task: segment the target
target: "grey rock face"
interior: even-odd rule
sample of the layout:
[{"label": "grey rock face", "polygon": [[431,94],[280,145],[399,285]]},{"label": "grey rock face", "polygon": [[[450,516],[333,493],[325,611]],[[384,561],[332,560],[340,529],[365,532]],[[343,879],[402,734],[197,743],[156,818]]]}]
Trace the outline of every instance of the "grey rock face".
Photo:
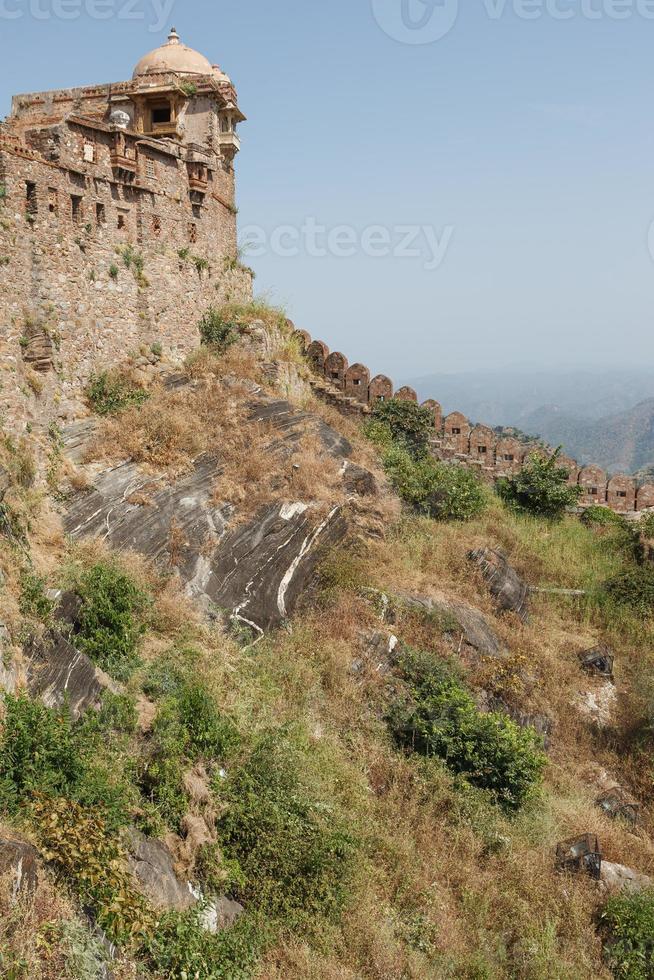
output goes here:
[{"label": "grey rock face", "polygon": [[48,708],[61,708],[67,703],[73,718],[77,718],[87,709],[99,706],[102,694],[108,689],[118,691],[119,687],[83,654],[76,650],[64,636],[55,630],[50,630],[39,636],[32,636],[24,646],[25,666],[28,690],[33,697],[40,698]]},{"label": "grey rock face", "polygon": [[499,640],[494,631],[481,612],[466,604],[449,600],[442,597],[429,597],[398,593],[398,598],[407,606],[423,612],[428,615],[436,614],[443,617],[444,621],[451,620],[461,630],[465,642],[476,651],[486,657],[497,658],[503,656]]},{"label": "grey rock face", "polygon": [[37,850],[31,845],[21,841],[5,840],[0,840],[0,879],[9,878],[10,896],[12,901],[16,901],[20,896],[31,895],[35,892],[38,882],[38,862],[39,856]]},{"label": "grey rock face", "polygon": [[621,818],[632,824],[637,823],[640,815],[640,805],[619,786],[615,787],[604,792],[601,796],[597,798],[596,803],[605,814],[613,819]]},{"label": "grey rock face", "polygon": [[181,911],[193,905],[197,900],[191,891],[189,885],[178,878],[174,870],[171,856],[164,844],[159,841],[149,839],[135,829],[130,829],[129,834],[129,845],[131,854],[130,863],[131,869],[146,896],[156,908]]},{"label": "grey rock face", "polygon": [[654,880],[650,877],[625,866],[610,862],[602,861],[600,879],[607,890],[614,892],[624,891],[632,894],[636,894],[651,888],[654,884]]},{"label": "grey rock face", "polygon": [[364,468],[346,461],[343,477],[344,488],[349,495],[354,495],[362,497],[372,496],[376,496],[378,492],[377,483],[373,474]]},{"label": "grey rock face", "polygon": [[[325,548],[340,543],[347,530],[340,508],[334,508],[319,518],[312,503],[293,501],[271,504],[246,523],[230,529],[229,523],[232,511],[230,506],[218,507],[213,501],[213,490],[221,469],[220,458],[206,454],[197,460],[193,471],[167,486],[163,478],[144,473],[133,463],[122,464],[99,474],[92,489],[75,495],[64,518],[65,532],[73,538],[100,537],[117,550],[132,549],[162,565],[174,564],[189,595],[207,605],[225,609],[233,618],[259,632],[274,627],[291,614],[299,596],[303,593]],[[288,402],[259,400],[250,404],[253,419],[270,421],[290,443],[302,437],[310,417],[329,452],[337,456],[350,454],[351,446],[337,433],[318,418],[295,411]],[[79,448],[80,429],[76,426],[71,435],[76,452]],[[171,536],[175,530],[175,555],[171,555]],[[148,497],[148,507],[131,501]]]},{"label": "grey rock face", "polygon": [[528,619],[528,610],[529,588],[507,561],[506,556],[500,552],[492,549],[479,549],[469,553],[469,559],[479,567],[493,597],[501,610],[515,612],[525,623]]},{"label": "grey rock face", "polygon": [[233,925],[241,916],[245,910],[241,904],[224,896],[210,901],[202,912],[200,918],[200,923],[206,931],[214,934]]}]

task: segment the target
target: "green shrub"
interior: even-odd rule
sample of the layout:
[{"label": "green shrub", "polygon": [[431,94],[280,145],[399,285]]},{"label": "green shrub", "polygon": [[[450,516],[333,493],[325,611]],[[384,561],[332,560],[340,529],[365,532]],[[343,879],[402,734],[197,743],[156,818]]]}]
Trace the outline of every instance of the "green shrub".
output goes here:
[{"label": "green shrub", "polygon": [[149,393],[119,373],[106,371],[91,376],[86,392],[91,408],[97,415],[104,416],[115,414],[135,405],[141,405],[150,398]]},{"label": "green shrub", "polygon": [[468,520],[482,512],[486,505],[487,497],[484,487],[472,471],[460,465],[442,463],[429,456],[416,458],[404,448],[393,446],[382,454],[383,464],[394,488],[400,497],[419,513],[440,520]]},{"label": "green shrub", "polygon": [[31,809],[46,860],[54,862],[68,876],[72,878],[83,905],[91,907],[98,923],[112,941],[128,947],[135,944],[139,938],[145,938],[155,925],[154,916],[136,887],[117,837],[96,814],[66,799],[38,797]]},{"label": "green shrub", "polygon": [[542,741],[532,729],[522,728],[502,713],[481,713],[454,670],[446,662],[436,660],[429,655],[408,651],[400,659],[399,672],[405,684],[405,696],[393,704],[388,716],[389,727],[399,745],[428,757],[433,756],[442,759],[450,770],[465,777],[472,785],[488,791],[496,801],[509,811],[522,806],[538,782],[546,762],[542,749]]},{"label": "green shrub", "polygon": [[237,341],[239,333],[238,323],[223,310],[210,306],[203,315],[198,325],[202,343],[222,352]]},{"label": "green shrub", "polygon": [[649,890],[639,894],[622,894],[609,899],[600,917],[600,926],[605,942],[605,952],[608,963],[615,977],[619,980],[650,980],[654,975],[654,890]]},{"label": "green shrub", "polygon": [[622,527],[627,524],[625,518],[606,507],[594,505],[587,508],[581,516],[582,523],[591,528]]},{"label": "green shrub", "polygon": [[231,927],[212,935],[202,928],[200,920],[201,911],[193,909],[185,912],[167,912],[160,917],[156,930],[150,932],[142,947],[142,955],[152,974],[169,980],[180,980],[184,978],[201,978],[205,980],[251,980],[255,973],[256,963],[266,943],[266,931],[254,916],[246,914]]},{"label": "green shrub", "polygon": [[232,722],[221,715],[213,698],[201,682],[192,676],[195,660],[194,650],[181,651],[189,660],[184,663],[171,654],[152,666],[145,681],[144,691],[160,701],[150,740],[150,752],[140,778],[142,791],[153,804],[167,827],[176,829],[187,808],[187,799],[183,784],[183,773],[201,759],[210,762],[224,762],[239,745],[239,735]]},{"label": "green shrub", "polygon": [[44,621],[49,618],[54,608],[55,603],[47,597],[47,582],[43,577],[31,572],[22,572],[20,579],[21,592],[19,602],[19,608],[21,613],[26,616],[32,616]]},{"label": "green shrub", "polygon": [[605,583],[603,590],[614,602],[632,609],[645,616],[651,615],[654,611],[654,567],[650,565],[636,565]]},{"label": "green shrub", "polygon": [[498,494],[507,503],[517,508],[533,514],[554,520],[562,517],[567,508],[577,505],[583,488],[569,484],[569,471],[558,465],[560,449],[553,454],[535,453],[526,460],[520,472],[513,477],[500,480],[497,485]]},{"label": "green shrub", "polygon": [[379,401],[375,404],[372,414],[373,422],[382,424],[387,427],[393,440],[406,448],[413,455],[422,456],[427,452],[429,436],[434,432],[434,419],[433,414],[430,410],[423,408],[412,402],[395,399],[391,399],[387,401]]},{"label": "green shrub", "polygon": [[144,630],[143,618],[148,600],[146,595],[117,565],[110,563],[99,563],[80,574],[76,587],[83,601],[79,619],[79,632],[75,640],[76,645],[95,663],[117,680],[127,681],[140,662],[138,651],[138,642]]},{"label": "green shrub", "polygon": [[334,814],[331,806],[315,797],[305,786],[304,777],[308,760],[283,732],[276,731],[261,737],[246,760],[242,764],[231,769],[226,780],[216,780],[215,791],[219,802],[227,805],[217,827],[219,843],[227,860],[237,862],[243,874],[243,883],[235,892],[247,907],[288,928],[306,928],[319,926],[319,920],[336,921],[342,910],[353,865],[355,844],[343,823]]},{"label": "green shrub", "polygon": [[643,534],[647,538],[654,538],[654,511],[646,514],[641,518],[637,527],[638,531]]},{"label": "green shrub", "polygon": [[35,792],[51,795],[69,795],[76,792],[85,774],[85,762],[74,732],[68,711],[55,712],[25,695],[17,696],[5,695],[3,699],[4,713],[0,738],[0,808],[13,812]]}]

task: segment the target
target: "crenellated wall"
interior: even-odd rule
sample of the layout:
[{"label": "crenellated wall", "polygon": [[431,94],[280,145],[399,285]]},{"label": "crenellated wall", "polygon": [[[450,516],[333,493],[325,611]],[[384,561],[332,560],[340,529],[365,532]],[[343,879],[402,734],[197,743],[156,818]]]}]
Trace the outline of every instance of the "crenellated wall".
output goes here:
[{"label": "crenellated wall", "polygon": [[[500,436],[490,427],[481,424],[473,425],[462,413],[454,412],[444,417],[441,406],[435,399],[429,399],[421,405],[433,414],[434,432],[430,442],[432,451],[437,458],[444,460],[457,460],[478,470],[482,477],[490,482],[519,472],[525,461],[541,444],[536,442],[526,443],[510,436]],[[344,414],[366,416],[378,401],[394,398],[418,403],[416,391],[406,386],[395,390],[392,380],[384,375],[371,376],[369,369],[360,363],[349,366],[347,358],[341,352],[331,352],[324,342],[312,339],[307,331],[296,329],[294,333],[315,374],[318,393],[332,403]],[[628,513],[654,508],[654,483],[639,485],[633,477],[625,475],[610,476],[600,467],[589,465],[582,467],[573,459],[561,455],[559,465],[569,471],[569,483],[582,487],[580,505],[584,507],[595,505],[605,506],[618,513]]]}]

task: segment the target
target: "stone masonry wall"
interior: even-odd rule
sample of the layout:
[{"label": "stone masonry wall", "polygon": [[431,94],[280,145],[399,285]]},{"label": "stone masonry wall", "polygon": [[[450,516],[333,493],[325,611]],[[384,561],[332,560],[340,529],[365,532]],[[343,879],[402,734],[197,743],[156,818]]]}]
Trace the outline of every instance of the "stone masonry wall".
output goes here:
[{"label": "stone masonry wall", "polygon": [[[20,433],[33,415],[27,378],[35,365],[46,397],[62,404],[76,396],[96,367],[114,362],[143,345],[160,344],[172,357],[181,357],[198,344],[197,322],[208,305],[251,300],[252,275],[235,260],[236,221],[232,198],[233,174],[216,172],[214,190],[200,206],[189,197],[186,164],[155,146],[145,145],[138,157],[141,170],[136,186],[111,179],[109,135],[91,134],[84,128],[70,125],[55,134],[58,140],[85,142],[93,136],[94,164],[76,167],[47,160],[42,144],[31,147],[0,128],[0,420],[9,429]],[[51,371],[43,357],[30,365],[31,337],[37,336],[51,351]],[[41,143],[47,142],[47,131],[40,131]]]},{"label": "stone masonry wall", "polygon": [[[538,443],[525,443],[509,436],[501,436],[485,425],[473,425],[462,413],[454,412],[444,418],[438,401],[430,399],[422,404],[432,413],[434,420],[434,433],[430,443],[433,454],[439,459],[457,461],[475,469],[489,482],[517,473],[528,457],[541,447]],[[373,377],[366,366],[358,363],[350,367],[343,353],[330,351],[323,341],[314,341],[305,330],[295,330],[295,335],[315,374],[314,388],[317,394],[337,407],[343,414],[361,416],[368,415],[377,401],[394,398],[418,403],[417,393],[407,386],[395,391],[392,380],[383,374]],[[618,513],[632,513],[654,508],[654,483],[639,485],[632,476],[616,475],[611,477],[601,468],[594,466],[581,467],[572,459],[562,456],[559,465],[569,471],[569,482],[582,487],[581,506],[603,505]]]}]

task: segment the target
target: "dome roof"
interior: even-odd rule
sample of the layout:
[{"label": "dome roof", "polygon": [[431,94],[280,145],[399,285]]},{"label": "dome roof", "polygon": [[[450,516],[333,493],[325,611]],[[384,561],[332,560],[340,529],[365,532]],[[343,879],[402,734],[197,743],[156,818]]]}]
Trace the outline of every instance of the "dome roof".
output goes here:
[{"label": "dome roof", "polygon": [[214,74],[214,69],[208,59],[198,52],[182,43],[176,31],[173,27],[166,43],[143,57],[136,66],[133,75],[134,79],[144,76],[168,72],[174,72],[180,74],[209,75]]}]

